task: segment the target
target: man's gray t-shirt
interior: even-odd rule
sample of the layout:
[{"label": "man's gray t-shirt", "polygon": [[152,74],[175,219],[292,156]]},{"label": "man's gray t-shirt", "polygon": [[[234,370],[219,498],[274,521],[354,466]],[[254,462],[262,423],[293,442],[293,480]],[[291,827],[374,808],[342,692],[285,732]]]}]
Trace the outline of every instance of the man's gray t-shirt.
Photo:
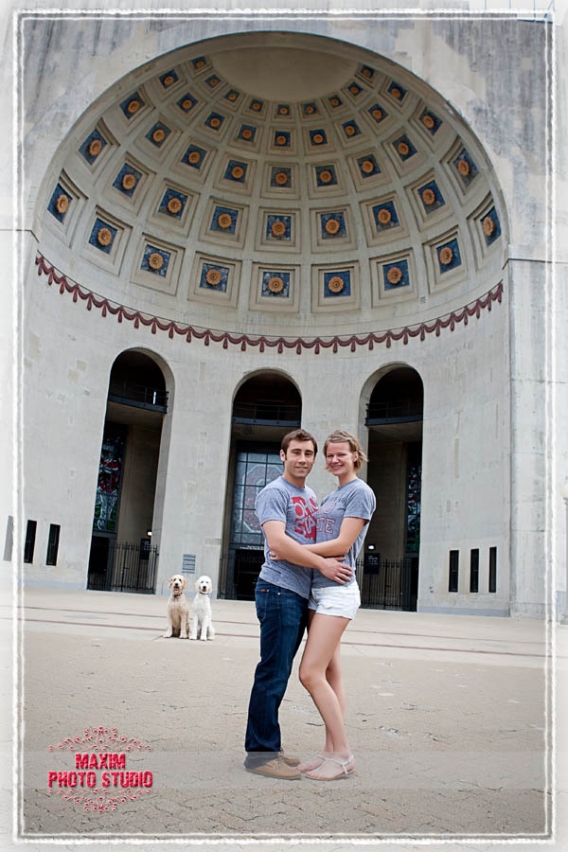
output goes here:
[{"label": "man's gray t-shirt", "polygon": [[[364,519],[365,523],[361,532],[346,555],[345,562],[355,570],[357,556],[360,550],[367,531],[367,527],[376,507],[376,500],[374,492],[365,482],[357,478],[338,488],[322,500],[317,517],[317,527],[316,542],[321,542],[331,540],[338,537],[343,519],[348,517]],[[337,585],[336,581],[326,578],[320,571],[312,571],[312,584],[316,588],[328,587]],[[355,582],[355,572],[350,580],[346,585]]]},{"label": "man's gray t-shirt", "polygon": [[[256,499],[255,509],[260,525],[273,520],[285,522],[285,533],[301,544],[314,543],[316,538],[316,515],[318,508],[316,495],[310,487],[298,488],[280,476],[264,487]],[[309,598],[312,573],[311,569],[295,565],[285,560],[275,560],[270,558],[270,550],[265,538],[264,551],[264,562],[259,575],[260,579],[293,591],[305,598]]]}]

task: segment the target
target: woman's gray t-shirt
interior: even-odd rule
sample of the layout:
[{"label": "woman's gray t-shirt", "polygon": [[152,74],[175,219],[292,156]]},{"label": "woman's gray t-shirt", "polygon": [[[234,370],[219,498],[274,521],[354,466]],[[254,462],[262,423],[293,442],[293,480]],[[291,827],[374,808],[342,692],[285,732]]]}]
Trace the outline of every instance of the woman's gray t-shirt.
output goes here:
[{"label": "woman's gray t-shirt", "polygon": [[[374,492],[365,482],[357,478],[338,488],[323,499],[317,514],[317,526],[316,541],[321,542],[331,540],[338,537],[342,522],[345,517],[362,518],[366,522],[361,532],[346,555],[345,562],[352,567],[355,572],[356,559],[361,548],[366,534],[369,522],[376,508],[376,500]],[[312,583],[315,588],[329,587],[337,585],[334,580],[327,579],[321,572],[314,570],[312,574]],[[348,584],[356,581],[354,572]]]}]

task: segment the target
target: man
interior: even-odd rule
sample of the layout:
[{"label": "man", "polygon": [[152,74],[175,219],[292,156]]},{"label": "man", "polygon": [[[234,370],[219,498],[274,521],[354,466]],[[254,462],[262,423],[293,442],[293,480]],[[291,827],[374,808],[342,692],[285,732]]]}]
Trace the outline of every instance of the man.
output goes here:
[{"label": "man", "polygon": [[[304,430],[298,429],[284,436],[279,455],[284,465],[283,474],[266,486],[257,497],[255,509],[265,537],[264,560],[255,589],[256,610],[260,625],[260,661],[257,666],[250,698],[245,741],[245,769],[256,774],[287,780],[299,780],[302,776],[296,768],[300,760],[282,753],[278,712],[289,680],[294,657],[301,643],[307,621],[307,607],[311,583],[311,569],[319,570],[328,578],[342,584],[350,578],[352,570],[338,559],[322,557],[310,552],[303,545],[315,542],[317,502],[316,494],[304,483],[315,462],[317,444],[313,436]],[[287,559],[274,559],[270,552],[286,553]]]}]

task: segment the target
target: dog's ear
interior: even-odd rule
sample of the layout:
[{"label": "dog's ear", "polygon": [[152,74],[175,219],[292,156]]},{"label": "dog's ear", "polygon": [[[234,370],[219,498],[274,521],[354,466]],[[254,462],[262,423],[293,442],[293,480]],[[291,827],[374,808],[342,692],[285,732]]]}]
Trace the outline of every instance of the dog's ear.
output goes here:
[{"label": "dog's ear", "polygon": [[195,582],[194,586],[196,591],[200,590],[199,589],[199,577]]},{"label": "dog's ear", "polygon": [[174,579],[172,576],[169,580],[168,585],[169,588],[172,588],[174,580]]},{"label": "dog's ear", "polygon": [[187,581],[186,577],[182,577],[182,588],[185,589],[187,585]]}]

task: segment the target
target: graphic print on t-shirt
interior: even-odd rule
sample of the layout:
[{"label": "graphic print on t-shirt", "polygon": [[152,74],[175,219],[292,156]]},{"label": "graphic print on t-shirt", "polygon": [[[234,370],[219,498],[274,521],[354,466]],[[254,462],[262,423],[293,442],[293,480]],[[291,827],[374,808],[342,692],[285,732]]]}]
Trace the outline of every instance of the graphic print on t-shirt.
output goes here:
[{"label": "graphic print on t-shirt", "polygon": [[320,508],[317,519],[317,541],[326,541],[337,537],[338,531],[336,533],[336,528],[342,518],[337,514],[338,510],[338,506],[342,508],[341,504],[337,500],[329,499]]},{"label": "graphic print on t-shirt", "polygon": [[303,497],[297,496],[292,496],[291,501],[294,507],[296,518],[293,531],[303,536],[307,540],[316,541],[316,520],[315,515],[318,508],[316,500],[310,497],[308,501]]}]

